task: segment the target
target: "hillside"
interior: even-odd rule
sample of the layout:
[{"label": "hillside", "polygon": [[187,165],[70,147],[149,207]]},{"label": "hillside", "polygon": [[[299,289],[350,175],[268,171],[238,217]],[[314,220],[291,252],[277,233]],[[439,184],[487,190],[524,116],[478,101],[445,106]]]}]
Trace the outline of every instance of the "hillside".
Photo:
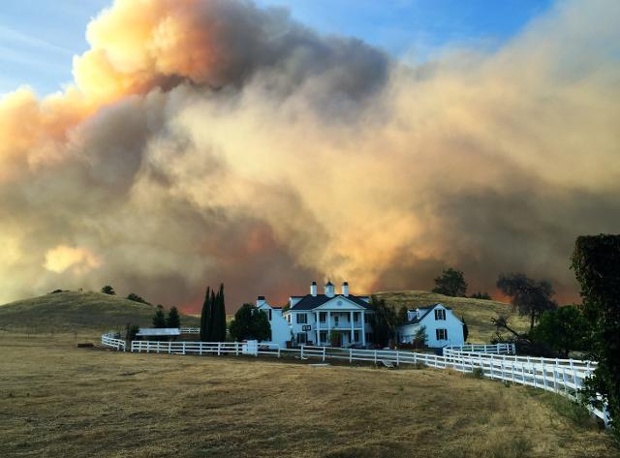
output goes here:
[{"label": "hillside", "polygon": [[[23,300],[0,306],[0,329],[14,331],[43,332],[71,332],[81,330],[103,331],[124,328],[129,323],[145,326],[150,325],[155,311],[154,306],[132,301],[121,297],[94,292],[87,292],[65,291],[67,292],[50,293],[39,297]],[[183,315],[180,322],[185,326],[198,326],[199,319]]]},{"label": "hillside", "polygon": [[459,317],[463,316],[468,326],[470,343],[488,343],[497,330],[490,320],[500,314],[508,316],[511,327],[519,331],[526,331],[529,326],[527,318],[519,316],[510,304],[495,301],[458,297],[452,297],[424,291],[399,291],[397,292],[378,292],[374,294],[378,297],[385,299],[386,303],[392,306],[398,311],[403,304],[410,309],[441,303],[450,308]]}]

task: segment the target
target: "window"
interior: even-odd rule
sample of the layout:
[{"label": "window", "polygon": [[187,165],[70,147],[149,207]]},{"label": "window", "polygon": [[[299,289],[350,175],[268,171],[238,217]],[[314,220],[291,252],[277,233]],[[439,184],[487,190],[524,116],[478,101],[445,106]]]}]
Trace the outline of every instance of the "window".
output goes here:
[{"label": "window", "polygon": [[355,324],[359,323],[360,319],[360,312],[354,312],[353,315],[353,319]]},{"label": "window", "polygon": [[436,340],[447,340],[448,338],[448,336],[447,329],[436,329]]},{"label": "window", "polygon": [[[307,342],[307,333],[303,332],[297,334],[297,343],[300,344],[306,344]],[[304,315],[305,317],[305,314]]]},{"label": "window", "polygon": [[319,319],[320,323],[325,323],[326,319],[327,312],[319,312]]},{"label": "window", "polygon": [[267,315],[269,321],[273,320],[272,319],[272,310],[270,309],[268,309],[264,311]]},{"label": "window", "polygon": [[353,339],[355,343],[361,342],[360,341],[360,332],[356,330],[357,331],[354,331]]},{"label": "window", "polygon": [[327,331],[320,331],[320,335],[319,337],[320,343],[324,343],[327,342],[327,338],[328,334]]},{"label": "window", "polygon": [[307,322],[307,314],[303,313],[300,313],[295,316],[297,316],[296,320],[297,324],[306,324]]},{"label": "window", "polygon": [[446,318],[445,309],[437,309],[433,312],[435,313],[435,320],[446,320]]}]

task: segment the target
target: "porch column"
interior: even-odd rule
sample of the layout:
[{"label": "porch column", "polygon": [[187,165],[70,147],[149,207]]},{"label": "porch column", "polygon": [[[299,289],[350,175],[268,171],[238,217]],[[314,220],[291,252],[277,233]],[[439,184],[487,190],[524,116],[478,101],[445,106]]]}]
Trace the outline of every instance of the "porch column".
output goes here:
[{"label": "porch column", "polygon": [[353,322],[354,312],[352,311],[351,310],[349,318],[350,320],[350,342],[348,343],[353,344],[354,342],[354,320]]},{"label": "porch column", "polygon": [[[330,338],[330,335],[332,331],[331,324],[331,312],[329,311],[327,311],[327,340],[331,339]],[[330,344],[332,343],[330,342],[325,342]]]},{"label": "porch column", "polygon": [[361,313],[361,318],[362,332],[361,330],[362,336],[362,345],[364,346],[366,345],[365,328],[365,311],[363,310],[359,313]]},{"label": "porch column", "polygon": [[320,312],[316,312],[316,335],[315,344],[320,347]]}]

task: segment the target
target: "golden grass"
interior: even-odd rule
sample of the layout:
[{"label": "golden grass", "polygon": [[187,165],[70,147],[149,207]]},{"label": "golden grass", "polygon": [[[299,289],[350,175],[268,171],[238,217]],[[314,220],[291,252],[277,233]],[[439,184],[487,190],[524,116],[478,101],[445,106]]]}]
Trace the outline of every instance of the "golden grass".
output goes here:
[{"label": "golden grass", "polygon": [[529,330],[529,322],[527,317],[519,316],[511,305],[496,301],[457,297],[452,297],[424,291],[399,291],[395,292],[377,292],[376,296],[384,299],[397,310],[403,305],[411,309],[441,303],[452,309],[457,317],[464,317],[469,329],[469,343],[489,343],[496,332],[496,327],[491,323],[491,319],[501,314],[509,317],[509,325],[519,332],[523,332]]},{"label": "golden grass", "polygon": [[609,436],[593,425],[582,427],[559,415],[548,403],[525,388],[477,379],[454,372],[428,369],[394,371],[364,367],[335,366],[319,367],[270,359],[183,356],[119,353],[105,350],[76,348],[75,336],[26,336],[4,333],[0,337],[3,350],[0,381],[0,457],[35,456],[44,457],[278,457],[283,456],[324,457],[610,457],[619,455]]},{"label": "golden grass", "polygon": [[[53,293],[0,306],[0,328],[4,330],[35,333],[66,332],[81,332],[85,330],[108,331],[106,330],[124,329],[127,323],[136,324],[142,326],[150,326],[156,308],[150,305],[136,302],[117,296],[93,292],[66,291],[66,292]],[[181,317],[181,326],[199,326],[199,318],[185,315]]]}]

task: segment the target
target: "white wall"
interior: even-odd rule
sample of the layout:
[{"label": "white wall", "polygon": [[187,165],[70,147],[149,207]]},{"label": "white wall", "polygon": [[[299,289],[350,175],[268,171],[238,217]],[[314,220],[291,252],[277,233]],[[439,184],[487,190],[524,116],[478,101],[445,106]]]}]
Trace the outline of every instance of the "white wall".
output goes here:
[{"label": "white wall", "polygon": [[[463,327],[461,320],[454,315],[451,310],[447,309],[441,305],[436,305],[424,318],[421,322],[414,324],[410,324],[401,326],[397,329],[400,343],[411,343],[417,331],[420,327],[425,326],[427,338],[426,344],[432,348],[440,348],[449,345],[460,345],[464,344]],[[437,329],[445,329],[447,333],[447,340],[437,340]],[[435,310],[445,310],[445,320],[437,320],[435,317]]]}]

